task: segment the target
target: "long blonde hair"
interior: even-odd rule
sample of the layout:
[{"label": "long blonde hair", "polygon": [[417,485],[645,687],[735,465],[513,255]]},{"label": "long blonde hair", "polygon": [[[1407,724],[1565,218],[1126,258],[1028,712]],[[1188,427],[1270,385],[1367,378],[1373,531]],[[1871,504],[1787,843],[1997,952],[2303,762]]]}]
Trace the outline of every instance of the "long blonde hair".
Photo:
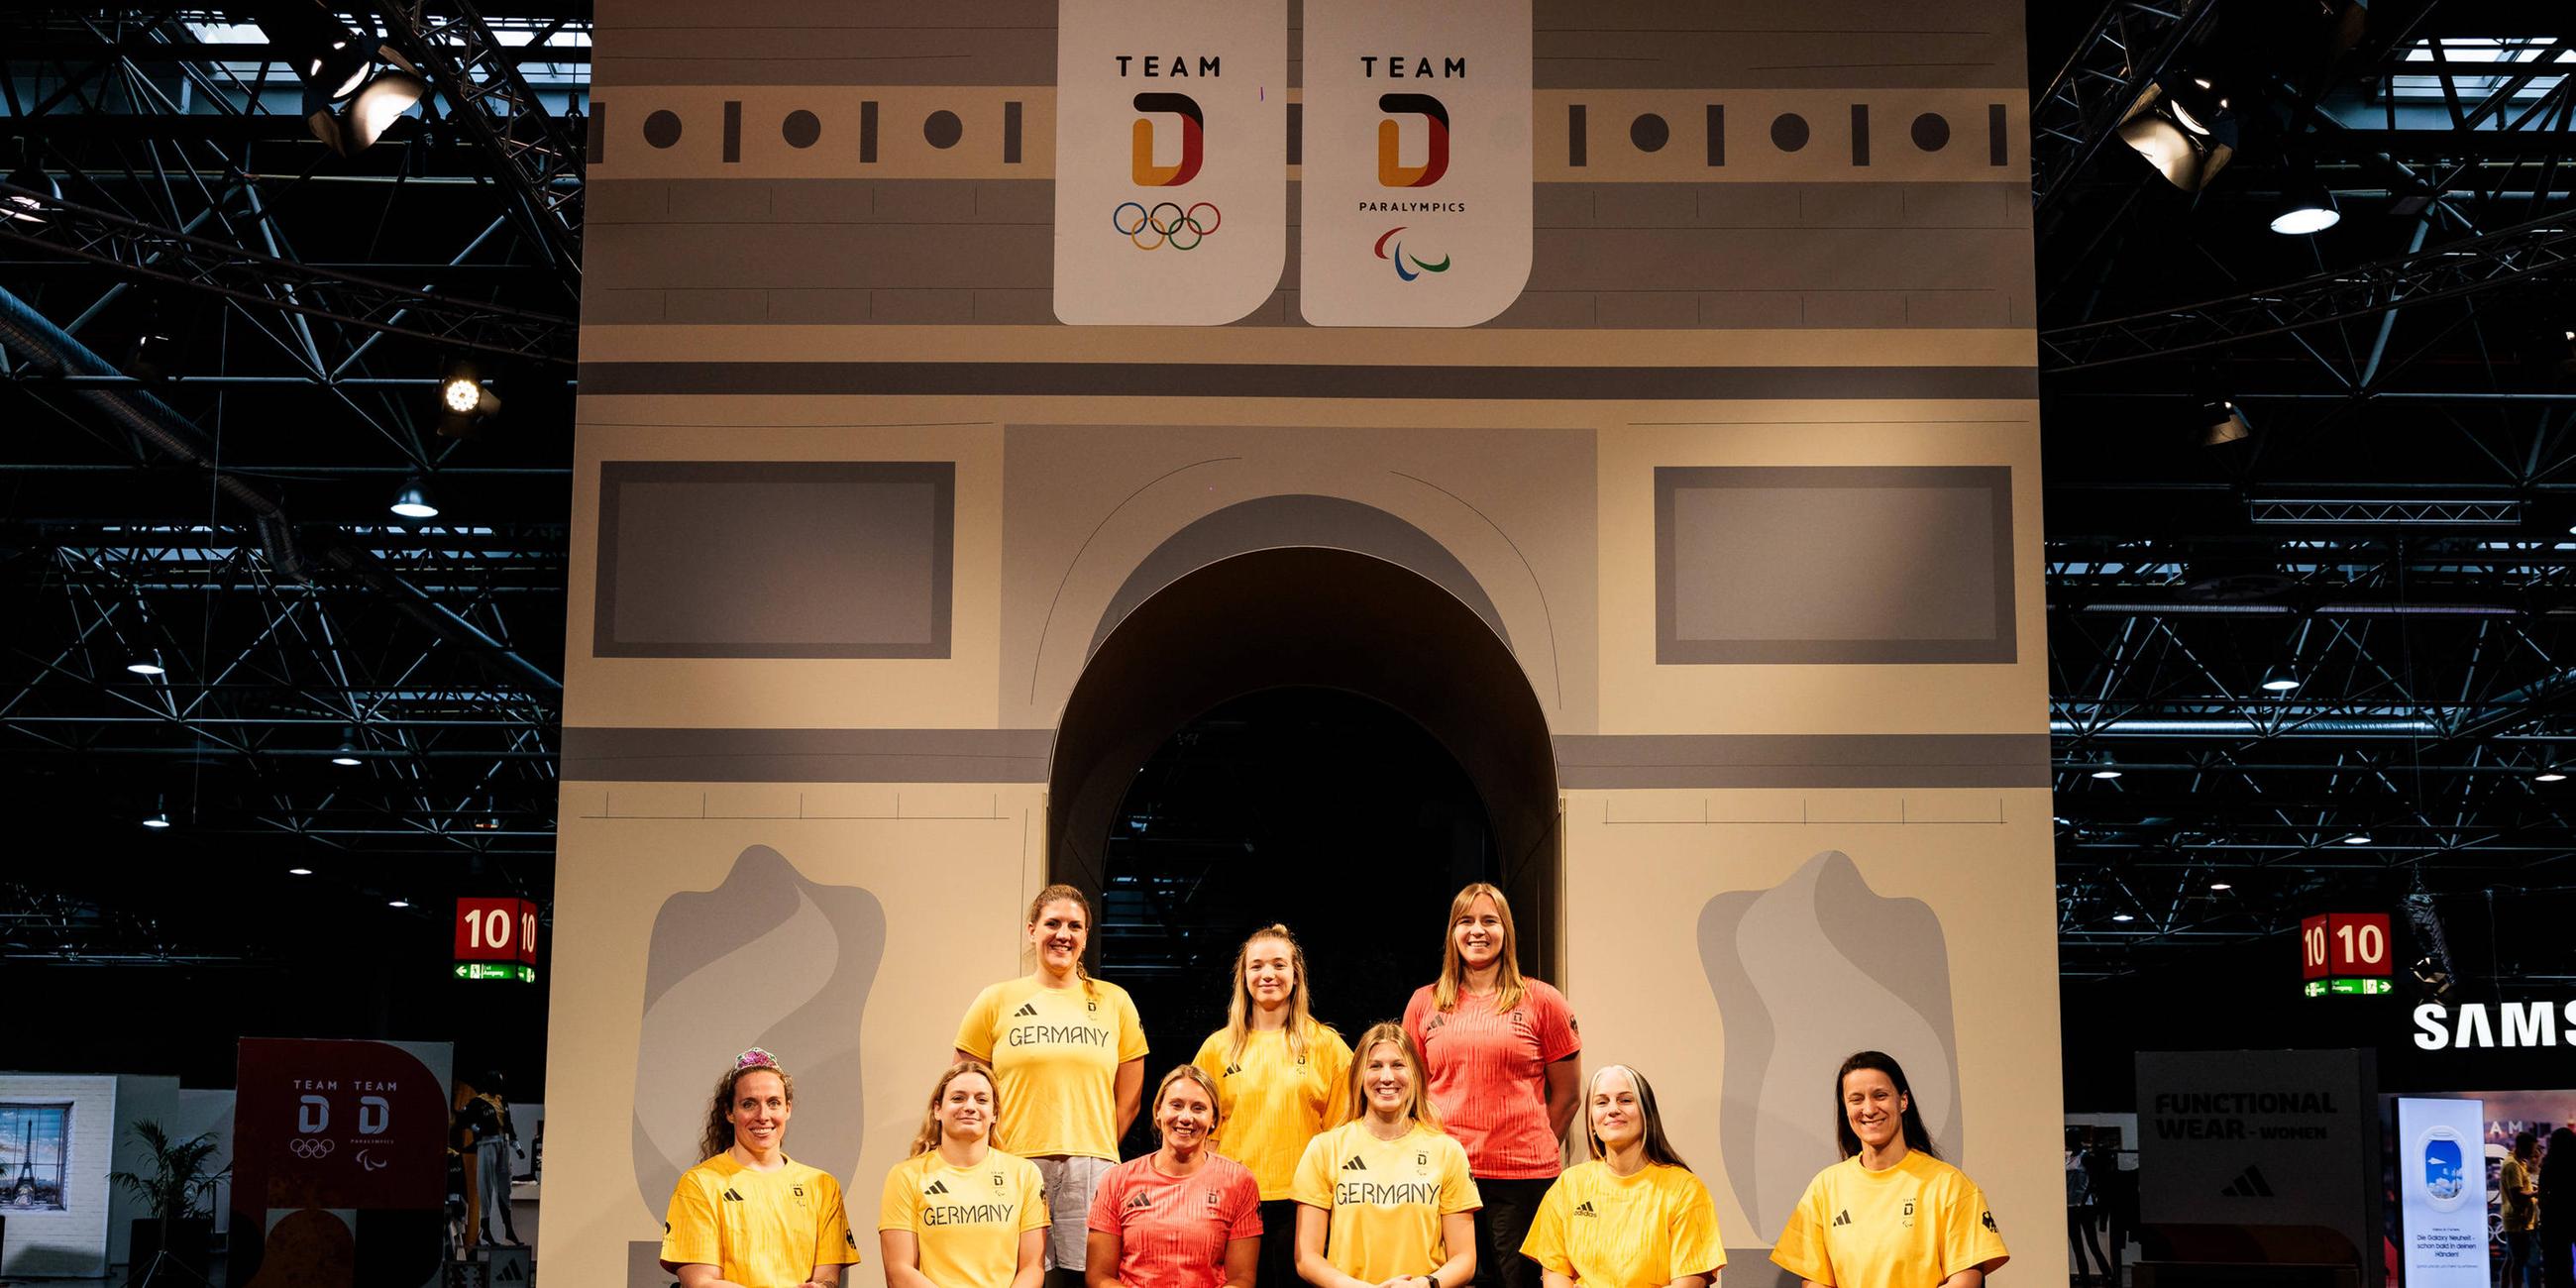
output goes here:
[{"label": "long blonde hair", "polygon": [[[1072,902],[1080,908],[1086,926],[1085,937],[1086,946],[1091,931],[1096,929],[1096,920],[1089,900],[1080,890],[1068,884],[1056,883],[1043,888],[1030,905],[1024,925],[1024,930],[1034,929],[1046,906],[1057,901]],[[1082,981],[1086,997],[1097,999],[1096,983],[1088,974],[1078,954],[1074,962],[1074,974]]]},{"label": "long blonde hair", "polygon": [[1291,1053],[1300,1060],[1308,1056],[1310,1043],[1331,1028],[1313,1018],[1310,1007],[1306,958],[1301,944],[1284,924],[1274,923],[1257,930],[1241,944],[1234,962],[1234,976],[1225,1031],[1229,1064],[1239,1063],[1251,1036],[1250,1015],[1252,1006],[1247,979],[1247,965],[1253,945],[1265,940],[1278,940],[1289,946],[1295,981],[1290,993],[1284,1035]]},{"label": "long blonde hair", "polygon": [[1411,1088],[1404,1116],[1429,1131],[1440,1134],[1445,1129],[1427,1091],[1428,1072],[1415,1042],[1399,1022],[1381,1021],[1369,1027],[1354,1048],[1354,1056],[1347,1076],[1346,1121],[1357,1122],[1366,1118],[1369,1110],[1365,1088],[1366,1068],[1370,1054],[1378,1044],[1393,1044],[1398,1047],[1411,1073]]},{"label": "long blonde hair", "polygon": [[764,1052],[760,1052],[761,1060],[744,1064],[752,1053],[747,1053],[719,1079],[712,1096],[707,1123],[702,1135],[700,1157],[704,1159],[726,1153],[734,1143],[734,1129],[729,1117],[738,1078],[757,1072],[775,1073],[782,1081],[782,1094],[792,1109],[795,1096],[792,1075]]},{"label": "long blonde hair", "polygon": [[1510,906],[1503,892],[1491,883],[1477,882],[1465,886],[1453,900],[1444,934],[1443,965],[1434,990],[1435,1008],[1442,1012],[1454,1011],[1462,994],[1466,967],[1458,949],[1455,927],[1479,896],[1491,899],[1501,924],[1503,940],[1498,958],[1497,987],[1493,1008],[1496,1013],[1507,1013],[1522,1001],[1526,985],[1517,963],[1517,935]]},{"label": "long blonde hair", "polygon": [[932,1089],[922,1126],[915,1139],[909,1157],[917,1157],[935,1151],[941,1143],[942,1129],[938,1119],[938,1109],[948,1087],[956,1078],[969,1074],[984,1077],[993,1095],[987,1139],[988,1143],[997,1130],[1001,1112],[1001,1097],[997,1077],[984,1061],[969,1059],[954,1063],[945,1070]]}]

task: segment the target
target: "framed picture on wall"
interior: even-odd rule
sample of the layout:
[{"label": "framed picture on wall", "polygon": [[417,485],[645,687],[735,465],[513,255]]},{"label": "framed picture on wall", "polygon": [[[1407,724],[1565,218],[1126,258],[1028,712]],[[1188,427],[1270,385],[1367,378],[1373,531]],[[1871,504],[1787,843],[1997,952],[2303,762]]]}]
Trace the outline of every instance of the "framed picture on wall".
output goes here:
[{"label": "framed picture on wall", "polygon": [[59,1211],[67,1209],[66,1178],[72,1104],[66,1103],[0,1103],[0,1211]]}]

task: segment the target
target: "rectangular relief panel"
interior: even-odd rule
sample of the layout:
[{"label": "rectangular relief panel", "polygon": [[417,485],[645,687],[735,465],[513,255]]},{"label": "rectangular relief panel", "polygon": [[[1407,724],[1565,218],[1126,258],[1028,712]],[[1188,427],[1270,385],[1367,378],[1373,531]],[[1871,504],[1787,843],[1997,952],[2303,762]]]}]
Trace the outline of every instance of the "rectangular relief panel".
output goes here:
[{"label": "rectangular relief panel", "polygon": [[2012,556],[2011,470],[2003,466],[1875,466],[1867,467],[1660,467],[1655,470],[1658,660],[1662,664],[1890,664],[2011,663],[2016,657]]},{"label": "rectangular relief panel", "polygon": [[721,658],[947,658],[950,651],[956,465],[950,462],[761,462],[607,461],[601,465],[594,655],[602,657]]}]

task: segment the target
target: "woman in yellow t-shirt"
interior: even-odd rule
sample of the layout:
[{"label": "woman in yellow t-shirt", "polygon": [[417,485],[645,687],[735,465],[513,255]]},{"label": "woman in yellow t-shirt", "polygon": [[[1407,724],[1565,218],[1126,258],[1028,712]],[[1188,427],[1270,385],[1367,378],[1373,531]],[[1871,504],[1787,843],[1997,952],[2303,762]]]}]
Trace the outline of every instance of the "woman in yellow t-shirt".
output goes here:
[{"label": "woman in yellow t-shirt", "polygon": [[844,1268],[861,1260],[846,1219],[840,1187],[832,1175],[787,1158],[782,1139],[793,1107],[793,1080],[771,1054],[754,1047],[741,1055],[716,1085],[701,1149],[708,1157],[680,1177],[668,1207],[659,1261],[686,1288],[837,1288]]},{"label": "woman in yellow t-shirt", "polygon": [[1938,1159],[1899,1064],[1885,1053],[1864,1050],[1849,1057],[1838,1072],[1836,1136],[1845,1160],[1823,1170],[1811,1182],[1773,1250],[1771,1259],[1807,1284],[1830,1288],[1978,1288],[2009,1256],[1984,1194],[1963,1172]]},{"label": "woman in yellow t-shirt", "polygon": [[990,1137],[1001,1110],[990,1069],[979,1061],[952,1064],[935,1084],[924,1121],[908,1159],[889,1170],[882,1192],[878,1228],[888,1288],[1036,1288],[1043,1276],[1049,1214],[1038,1169],[1028,1160],[991,1148]]},{"label": "woman in yellow t-shirt", "polygon": [[1259,1185],[1263,1233],[1257,1283],[1268,1285],[1294,1285],[1296,1205],[1293,1195],[1296,1164],[1315,1134],[1343,1120],[1351,1052],[1339,1033],[1311,1016],[1306,961],[1301,947],[1285,925],[1274,924],[1255,932],[1240,948],[1235,967],[1226,1027],[1208,1035],[1192,1061],[1215,1087],[1224,1153],[1248,1167]]},{"label": "woman in yellow t-shirt", "polygon": [[1088,900],[1072,886],[1055,884],[1043,889],[1030,906],[1026,934],[1037,961],[1033,974],[988,986],[970,1005],[955,1036],[956,1059],[986,1063],[995,1071],[997,1097],[1011,1103],[1011,1115],[995,1130],[994,1145],[1033,1161],[1045,1181],[1045,1205],[1057,1215],[1047,1242],[1047,1288],[1083,1288],[1086,1259],[1085,1218],[1101,1179],[1118,1160],[1118,1143],[1140,1108],[1146,1041],[1133,1001],[1123,988],[1088,977],[1081,965],[1092,916]]},{"label": "woman in yellow t-shirt", "polygon": [[1381,1021],[1362,1034],[1348,1080],[1345,1123],[1315,1136],[1300,1157],[1293,1189],[1298,1212],[1296,1273],[1314,1288],[1375,1288],[1420,1279],[1427,1288],[1467,1288],[1476,1270],[1474,1215],[1482,1203],[1462,1145],[1444,1133],[1424,1090],[1421,1056],[1399,1023]]},{"label": "woman in yellow t-shirt", "polygon": [[1626,1065],[1608,1065],[1593,1073],[1583,1099],[1592,1159],[1563,1172],[1545,1194],[1520,1252],[1539,1265],[1544,1288],[1710,1288],[1726,1258],[1710,1194],[1666,1139],[1653,1091],[1644,1078]]}]

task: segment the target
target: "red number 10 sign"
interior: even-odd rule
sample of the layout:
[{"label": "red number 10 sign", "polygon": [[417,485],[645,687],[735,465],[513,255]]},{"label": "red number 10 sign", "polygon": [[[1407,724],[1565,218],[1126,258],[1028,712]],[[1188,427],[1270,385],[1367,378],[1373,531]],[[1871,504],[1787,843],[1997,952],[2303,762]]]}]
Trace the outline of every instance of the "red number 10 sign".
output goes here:
[{"label": "red number 10 sign", "polygon": [[2302,979],[2316,979],[2331,976],[2387,976],[2391,974],[2389,939],[2390,919],[2387,914],[2335,914],[2316,915],[2302,920]]},{"label": "red number 10 sign", "polygon": [[512,962],[535,965],[539,910],[534,902],[515,898],[458,898],[454,932],[454,960],[458,962]]}]

